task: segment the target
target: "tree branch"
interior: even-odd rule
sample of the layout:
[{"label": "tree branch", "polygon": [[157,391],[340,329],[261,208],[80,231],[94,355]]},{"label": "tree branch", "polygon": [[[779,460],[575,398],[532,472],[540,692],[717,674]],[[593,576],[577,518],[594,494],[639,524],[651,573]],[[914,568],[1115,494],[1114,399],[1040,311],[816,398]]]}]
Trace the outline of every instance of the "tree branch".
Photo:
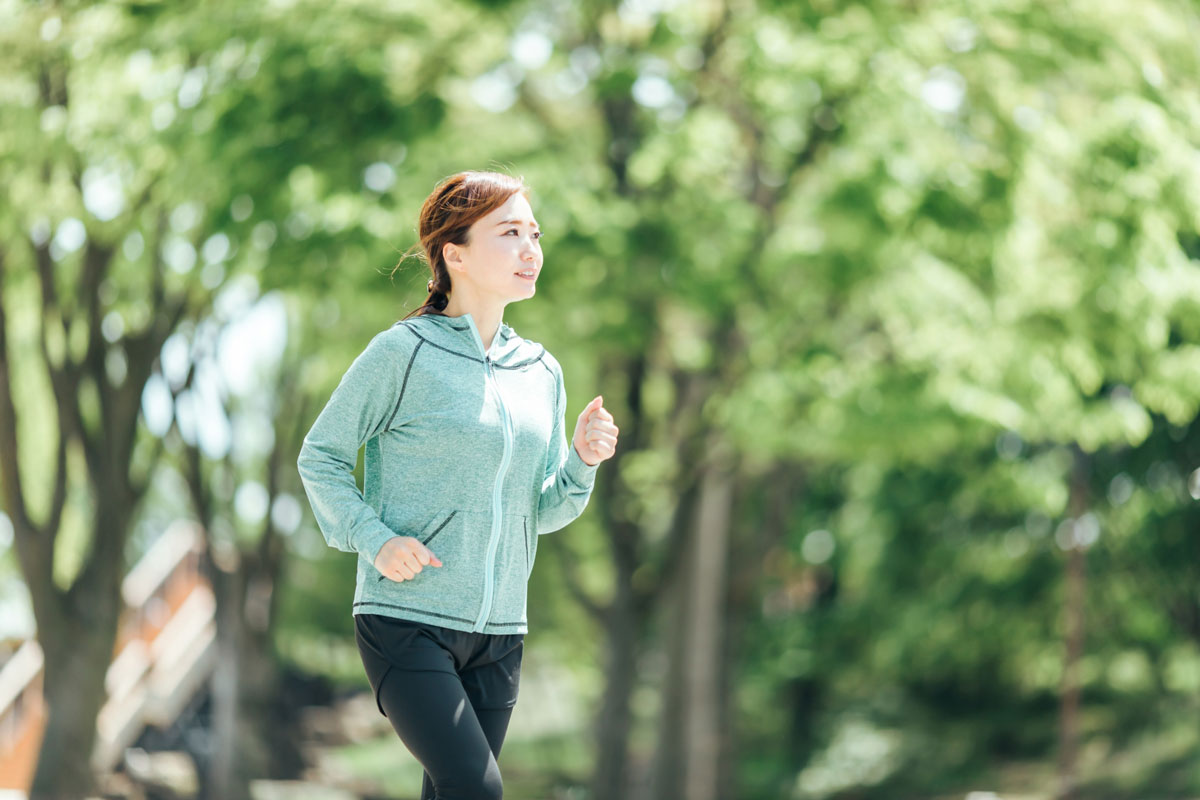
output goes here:
[{"label": "tree branch", "polygon": [[79,435],[89,462],[101,467],[92,474],[103,474],[108,464],[116,462],[116,455],[113,451],[113,438],[121,433],[115,426],[112,394],[108,389],[104,339],[101,330],[101,314],[99,294],[99,285],[111,262],[113,250],[98,246],[90,236],[83,255],[83,269],[80,281],[79,298],[85,309],[84,314],[88,332],[87,345],[80,369],[91,378],[95,386],[99,404],[100,421],[95,430],[89,430],[80,419]]},{"label": "tree branch", "polygon": [[19,435],[13,394],[7,333],[6,294],[5,278],[6,252],[0,248],[0,470],[5,508],[12,519],[19,538],[21,532],[32,532],[34,527],[27,513],[19,467]]},{"label": "tree branch", "polygon": [[289,447],[293,440],[285,436],[285,428],[294,435],[303,425],[297,422],[305,408],[303,400],[299,401],[296,419],[288,420],[281,407],[286,404],[286,398],[294,396],[297,370],[291,369],[281,361],[277,372],[274,390],[274,440],[266,463],[266,486],[269,503],[268,511],[258,545],[257,557],[261,565],[274,565],[278,558],[282,541],[269,510],[279,492],[281,472],[285,449]]},{"label": "tree branch", "polygon": [[151,282],[151,308],[162,308],[165,297],[165,266],[162,254],[162,243],[167,225],[167,214],[161,207],[156,215],[156,222],[153,241],[150,245]]},{"label": "tree branch", "polygon": [[29,516],[21,482],[17,417],[12,387],[7,329],[5,264],[6,252],[0,248],[0,483],[6,512],[13,523],[15,547],[19,563],[39,620],[62,598],[53,583],[53,547],[65,491],[65,438],[60,430],[58,467],[49,524],[54,526],[40,530]]},{"label": "tree branch", "polygon": [[559,563],[560,571],[568,590],[571,595],[591,617],[603,623],[607,615],[608,610],[591,597],[584,588],[578,574],[574,561],[566,551],[566,546],[562,545],[549,547],[554,554]]},{"label": "tree branch", "polygon": [[[42,529],[48,551],[53,553],[65,504],[67,479],[67,445],[72,437],[81,439],[83,435],[83,422],[79,404],[79,370],[72,360],[69,349],[69,328],[59,300],[48,245],[33,244],[32,250],[41,289],[43,311],[39,328],[39,348],[55,398],[56,414],[58,425],[58,441],[53,481],[52,500],[47,520]],[[63,344],[61,363],[57,365],[49,346],[50,328],[56,318],[60,326]]]}]

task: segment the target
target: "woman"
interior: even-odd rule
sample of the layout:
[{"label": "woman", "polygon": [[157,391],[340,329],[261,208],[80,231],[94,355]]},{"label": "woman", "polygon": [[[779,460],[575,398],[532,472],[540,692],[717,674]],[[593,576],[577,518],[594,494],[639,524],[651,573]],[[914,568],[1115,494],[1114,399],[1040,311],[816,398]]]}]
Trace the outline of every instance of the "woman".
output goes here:
[{"label": "woman", "polygon": [[[506,304],[533,297],[543,258],[526,186],[517,179],[493,172],[462,172],[440,183],[422,205],[419,236],[432,273],[427,301],[407,317],[374,337],[350,366],[306,437],[297,464],[318,525],[330,546],[359,553],[353,611],[360,654],[380,710],[425,769],[422,799],[501,798],[502,784],[496,761],[517,696],[526,619],[526,587],[540,535],[559,530],[581,514],[589,500],[598,464],[614,455],[618,429],[598,395],[579,413],[569,447],[564,428],[566,397],[560,364],[541,344],[522,338],[501,320]],[[364,443],[364,491],[359,493],[352,471]]]}]

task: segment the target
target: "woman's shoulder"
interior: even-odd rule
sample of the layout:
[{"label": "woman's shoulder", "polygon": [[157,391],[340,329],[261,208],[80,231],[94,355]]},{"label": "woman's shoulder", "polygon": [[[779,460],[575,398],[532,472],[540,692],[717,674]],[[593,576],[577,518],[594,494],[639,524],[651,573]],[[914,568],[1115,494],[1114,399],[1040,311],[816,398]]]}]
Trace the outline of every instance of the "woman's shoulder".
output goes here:
[{"label": "woman's shoulder", "polygon": [[401,320],[386,328],[375,333],[368,346],[381,347],[391,350],[406,349],[411,350],[413,345],[417,340],[413,329],[408,320]]},{"label": "woman's shoulder", "polygon": [[379,365],[383,365],[412,354],[417,340],[405,326],[398,324],[394,324],[388,328],[374,332],[364,345],[360,345],[361,349],[356,360],[361,360]]},{"label": "woman's shoulder", "polygon": [[562,373],[562,369],[560,363],[550,351],[543,345],[539,342],[528,340],[523,340],[527,343],[529,358],[538,362],[556,381],[561,379]]},{"label": "woman's shoulder", "polygon": [[510,327],[505,325],[506,343],[512,350],[512,360],[521,363],[539,362],[553,374],[560,372],[561,368],[558,361],[543,343],[522,336]]},{"label": "woman's shoulder", "polygon": [[552,372],[557,373],[561,372],[561,367],[558,361],[555,357],[549,350],[541,344],[536,342],[529,342],[533,347],[541,351],[540,355],[541,359]]}]

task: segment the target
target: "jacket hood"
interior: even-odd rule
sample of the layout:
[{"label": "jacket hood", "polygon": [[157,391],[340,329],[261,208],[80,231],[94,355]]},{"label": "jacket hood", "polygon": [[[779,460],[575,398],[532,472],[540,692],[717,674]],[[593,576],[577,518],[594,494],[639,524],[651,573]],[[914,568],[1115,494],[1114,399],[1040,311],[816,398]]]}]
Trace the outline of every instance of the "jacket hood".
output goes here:
[{"label": "jacket hood", "polygon": [[486,359],[497,365],[513,367],[538,360],[544,352],[544,347],[521,337],[508,325],[501,321],[489,351],[482,340],[476,322],[470,313],[454,316],[432,313],[399,321],[395,325],[407,325],[414,334],[439,348],[482,363]]}]

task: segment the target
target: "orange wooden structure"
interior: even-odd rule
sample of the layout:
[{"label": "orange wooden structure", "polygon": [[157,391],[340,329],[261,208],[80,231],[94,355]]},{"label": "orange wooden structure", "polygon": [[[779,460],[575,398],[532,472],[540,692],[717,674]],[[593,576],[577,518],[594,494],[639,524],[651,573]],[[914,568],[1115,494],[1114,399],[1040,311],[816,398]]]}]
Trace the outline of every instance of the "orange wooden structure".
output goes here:
[{"label": "orange wooden structure", "polygon": [[[105,677],[106,701],[99,715],[96,750],[91,757],[96,770],[111,770],[147,724],[169,725],[195,693],[203,689],[215,662],[215,601],[201,570],[202,532],[194,523],[181,521],[169,527],[127,575],[122,586],[124,606],[119,625],[113,660]],[[42,652],[36,641],[26,641],[0,669],[0,790],[29,790],[47,717],[42,694]]]}]

